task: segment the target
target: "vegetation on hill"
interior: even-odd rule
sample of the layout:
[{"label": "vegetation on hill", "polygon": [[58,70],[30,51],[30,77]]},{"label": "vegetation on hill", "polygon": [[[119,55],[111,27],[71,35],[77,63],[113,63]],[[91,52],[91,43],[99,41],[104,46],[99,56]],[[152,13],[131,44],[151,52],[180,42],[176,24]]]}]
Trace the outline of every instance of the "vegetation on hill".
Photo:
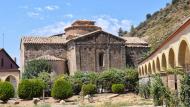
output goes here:
[{"label": "vegetation on hill", "polygon": [[131,30],[130,34],[130,36],[134,36],[143,37],[148,41],[152,48],[152,50],[153,50],[159,46],[166,38],[180,26],[181,26],[188,17],[190,17],[190,1],[188,0],[172,0],[172,2],[171,4],[167,3],[165,8],[159,9],[161,10],[154,12],[156,13],[150,14],[149,13],[146,15],[146,19],[145,21],[140,23],[135,29]]}]

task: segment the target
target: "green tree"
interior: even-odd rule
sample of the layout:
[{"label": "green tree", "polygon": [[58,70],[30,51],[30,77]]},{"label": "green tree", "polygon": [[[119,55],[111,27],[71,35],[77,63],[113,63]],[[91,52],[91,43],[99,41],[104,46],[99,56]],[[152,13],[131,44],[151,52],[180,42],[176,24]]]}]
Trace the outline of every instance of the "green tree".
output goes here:
[{"label": "green tree", "polygon": [[149,12],[146,16],[146,20],[147,19],[151,18],[151,14]]},{"label": "green tree", "polygon": [[175,4],[180,1],[178,0],[172,0],[172,4]]},{"label": "green tree", "polygon": [[120,27],[118,33],[119,36],[121,37],[128,33],[129,32],[125,31]]},{"label": "green tree", "polygon": [[128,90],[132,91],[136,91],[137,93],[138,79],[139,81],[138,77],[138,73],[137,70],[133,68],[127,67],[127,68],[123,70],[125,74],[125,78],[124,76],[125,79],[125,83]]},{"label": "green tree", "polygon": [[163,105],[163,102],[165,102],[167,106],[168,107],[173,107],[172,103],[173,105],[174,103],[174,99],[171,93],[168,88],[169,87],[166,87],[163,83],[161,77],[160,79],[160,75],[157,75],[153,77],[153,81],[151,89],[152,90],[152,94],[154,103],[155,106],[159,106]]},{"label": "green tree", "polygon": [[186,74],[182,76],[181,83],[181,90],[180,95],[181,101],[184,106],[185,107],[189,107],[190,103],[190,76],[187,74]]},{"label": "green tree", "polygon": [[44,82],[44,87],[47,88],[48,88],[48,84],[51,82],[51,78],[49,73],[45,72],[41,72],[40,74],[39,72],[37,79],[38,79]]},{"label": "green tree", "polygon": [[52,69],[52,67],[47,61],[43,60],[34,60],[27,62],[27,63],[25,67],[24,73],[23,74],[23,78],[26,79],[30,79],[38,77],[38,74],[42,72],[45,72],[50,73]]},{"label": "green tree", "polygon": [[111,88],[112,84],[124,84],[125,82],[125,74],[122,70],[116,69],[108,69],[110,70],[106,70],[102,72],[99,76],[98,81],[98,87],[102,87],[104,89],[108,89],[106,90],[111,91]]}]

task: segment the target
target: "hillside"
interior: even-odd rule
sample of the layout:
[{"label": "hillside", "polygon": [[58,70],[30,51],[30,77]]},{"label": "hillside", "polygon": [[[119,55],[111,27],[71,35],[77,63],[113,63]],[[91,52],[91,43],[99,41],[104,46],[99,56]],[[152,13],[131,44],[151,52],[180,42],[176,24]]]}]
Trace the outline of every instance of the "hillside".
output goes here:
[{"label": "hillside", "polygon": [[171,4],[168,4],[165,8],[161,9],[153,14],[148,19],[141,23],[134,29],[130,32],[130,36],[136,36],[146,38],[146,39],[150,44],[153,50],[160,45],[165,38],[166,38],[173,32],[189,17],[190,17],[190,1],[188,0],[173,0]]}]

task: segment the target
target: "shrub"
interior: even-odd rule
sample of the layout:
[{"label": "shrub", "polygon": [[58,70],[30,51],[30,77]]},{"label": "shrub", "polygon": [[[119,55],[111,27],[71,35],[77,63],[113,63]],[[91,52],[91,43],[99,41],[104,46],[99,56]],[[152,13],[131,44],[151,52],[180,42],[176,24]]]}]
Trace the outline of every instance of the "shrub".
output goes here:
[{"label": "shrub", "polygon": [[139,85],[139,92],[140,96],[146,99],[148,99],[150,97],[151,91],[150,93],[151,87],[149,82],[147,83],[143,83]]},{"label": "shrub", "polygon": [[78,71],[78,73],[77,71],[73,77],[74,79],[78,79],[80,81],[84,84],[90,84],[88,83],[96,84],[98,79],[98,74],[94,72],[84,72]]},{"label": "shrub", "polygon": [[35,79],[29,79],[25,80],[22,80],[19,85],[18,88],[18,96],[23,99],[31,99],[36,97],[40,97],[42,95],[43,91],[44,83],[42,81]]},{"label": "shrub", "polygon": [[59,78],[61,79],[58,79],[54,82],[51,92],[52,97],[56,99],[66,99],[72,96],[73,92],[72,87],[72,83],[71,85],[70,81],[65,80],[64,78]]},{"label": "shrub", "polygon": [[98,86],[102,86],[103,89],[106,89],[111,91],[112,84],[124,84],[125,82],[125,73],[122,71],[118,69],[108,69],[110,70],[103,71],[99,77],[98,80]]},{"label": "shrub", "polygon": [[8,82],[0,82],[0,100],[4,101],[5,103],[9,98],[13,98],[15,93],[14,88],[12,84]]},{"label": "shrub", "polygon": [[49,89],[50,88],[49,85],[51,81],[51,78],[49,73],[45,72],[41,72],[40,74],[39,72],[37,79],[40,79],[38,80],[43,81],[44,85],[44,89]]},{"label": "shrub", "polygon": [[187,74],[182,76],[184,77],[181,79],[181,90],[180,95],[181,101],[184,106],[184,107],[188,107],[190,104],[190,76]]},{"label": "shrub", "polygon": [[167,87],[165,87],[162,81],[162,80],[159,75],[155,75],[157,76],[153,77],[152,90],[153,101],[155,106],[159,106],[163,105],[163,101],[165,101],[166,105],[170,107],[170,106],[173,102],[173,99],[171,93]]},{"label": "shrub", "polygon": [[96,92],[96,85],[92,84],[84,84],[82,87],[82,92],[84,96],[89,94],[90,95],[97,93]]},{"label": "shrub", "polygon": [[138,77],[138,73],[136,69],[132,68],[126,68],[125,70],[124,68],[125,78],[124,76],[126,86],[129,91],[137,91],[138,83],[138,79],[139,81]]},{"label": "shrub", "polygon": [[81,92],[82,85],[82,82],[79,80],[74,80],[72,83],[73,88],[73,92],[76,96],[77,95]]},{"label": "shrub", "polygon": [[97,84],[98,77],[98,73],[92,72],[83,72],[79,71],[77,72],[76,72],[74,76],[70,77],[70,79],[72,83],[73,89],[73,93],[77,95],[81,92],[82,85],[85,84]]},{"label": "shrub", "polygon": [[112,87],[112,92],[115,93],[120,93],[118,94],[123,93],[124,93],[125,89],[125,86],[122,84],[113,84]]},{"label": "shrub", "polygon": [[23,74],[23,78],[26,79],[32,79],[38,77],[39,73],[44,72],[50,73],[52,70],[52,66],[45,60],[34,60],[27,62],[27,63],[25,67],[25,70]]}]

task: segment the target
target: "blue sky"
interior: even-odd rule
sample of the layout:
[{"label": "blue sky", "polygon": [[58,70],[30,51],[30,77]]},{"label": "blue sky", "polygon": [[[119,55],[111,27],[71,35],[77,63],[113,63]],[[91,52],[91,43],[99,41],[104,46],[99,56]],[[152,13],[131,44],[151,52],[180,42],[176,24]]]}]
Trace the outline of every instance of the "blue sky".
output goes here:
[{"label": "blue sky", "polygon": [[[0,5],[0,47],[3,47],[3,42],[2,44],[3,39],[2,35],[4,32],[4,47],[8,53],[13,57],[17,57],[18,61],[20,52],[19,48],[20,42],[20,38],[23,36],[27,36],[38,35],[47,36],[53,34],[64,32],[64,28],[70,24],[75,20],[80,19],[87,19],[96,21],[98,26],[101,26],[104,30],[114,34],[117,34],[118,27],[121,27],[126,30],[129,30],[131,25],[137,25],[144,20],[147,13],[153,13],[161,8],[165,7],[166,3],[170,3],[172,0],[1,0]],[[16,62],[19,63],[19,61]]]}]

